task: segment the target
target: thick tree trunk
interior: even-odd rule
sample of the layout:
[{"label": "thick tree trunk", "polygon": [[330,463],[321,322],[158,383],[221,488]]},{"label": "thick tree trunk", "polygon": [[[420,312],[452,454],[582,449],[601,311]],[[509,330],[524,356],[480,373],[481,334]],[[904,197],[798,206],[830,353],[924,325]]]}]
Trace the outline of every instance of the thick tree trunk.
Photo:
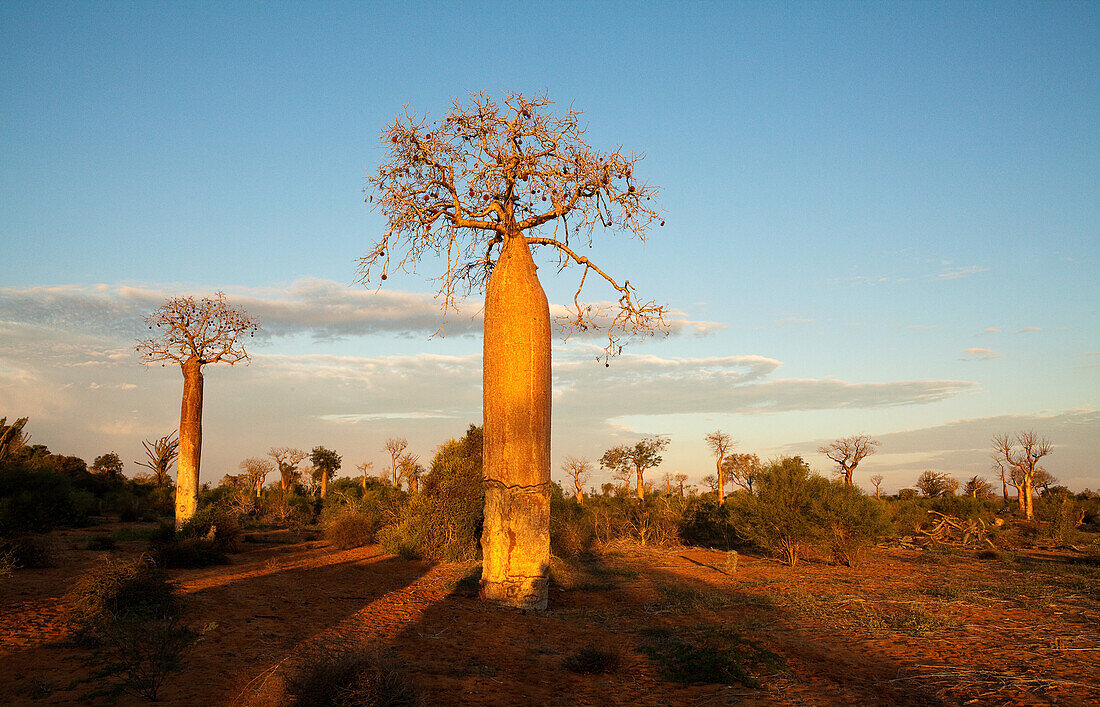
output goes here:
[{"label": "thick tree trunk", "polygon": [[321,477],[321,484],[320,497],[323,501],[327,494],[328,479],[328,475],[327,470],[322,470]]},{"label": "thick tree trunk", "polygon": [[643,470],[636,466],[636,495],[639,500],[644,500],[644,493]]},{"label": "thick tree trunk", "polygon": [[849,488],[852,486],[852,477],[854,469],[845,468],[845,472],[844,485]]},{"label": "thick tree trunk", "polygon": [[184,381],[179,432],[179,448],[175,512],[175,521],[177,529],[194,515],[197,504],[197,494],[200,470],[202,402],[203,396],[203,378],[200,362],[196,359],[191,359],[182,364],[182,369]]},{"label": "thick tree trunk", "polygon": [[484,314],[483,386],[485,515],[482,539],[483,563],[480,593],[482,599],[520,608],[546,609],[549,565],[549,522],[551,383],[550,319],[546,296],[538,280],[528,244],[519,234],[506,240],[504,248],[487,285]]},{"label": "thick tree trunk", "polygon": [[725,494],[724,489],[726,482],[724,471],[721,458],[718,459],[717,466],[718,492],[718,505],[724,505]]},{"label": "thick tree trunk", "polygon": [[583,491],[580,483],[575,477],[574,481],[575,487],[575,498],[578,503],[579,504],[583,505]]},{"label": "thick tree trunk", "polygon": [[1023,497],[1023,507],[1026,519],[1030,521],[1033,517],[1033,477],[1029,475],[1025,477],[1020,492]]}]

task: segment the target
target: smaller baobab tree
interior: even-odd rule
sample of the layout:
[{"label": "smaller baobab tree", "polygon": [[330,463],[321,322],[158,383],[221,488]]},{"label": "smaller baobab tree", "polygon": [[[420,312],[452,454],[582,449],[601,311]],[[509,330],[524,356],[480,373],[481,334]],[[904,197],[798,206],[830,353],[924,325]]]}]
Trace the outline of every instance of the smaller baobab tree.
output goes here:
[{"label": "smaller baobab tree", "polygon": [[166,486],[170,480],[169,472],[178,455],[179,441],[175,436],[176,430],[168,434],[155,440],[144,440],[142,443],[147,455],[147,461],[135,461],[137,465],[146,467],[153,473],[157,487]]},{"label": "smaller baobab tree", "polygon": [[980,476],[974,474],[966,483],[964,487],[964,495],[979,499],[989,499],[994,497],[994,491],[992,486],[987,480]]},{"label": "smaller baobab tree", "polygon": [[875,474],[869,477],[869,479],[874,486],[875,490],[875,495],[876,499],[881,499],[880,488],[881,484],[884,480],[884,476],[881,474]]},{"label": "smaller baobab tree", "polygon": [[387,439],[382,450],[390,454],[391,460],[392,485],[396,487],[399,485],[399,460],[407,447],[408,443],[406,439],[402,437],[393,437]]},{"label": "smaller baobab tree", "polygon": [[735,444],[730,435],[720,430],[717,430],[706,435],[705,440],[708,447],[715,457],[718,483],[718,505],[724,505],[725,487],[728,482],[726,475],[726,470],[723,463],[726,457],[732,450]]},{"label": "smaller baobab tree", "polygon": [[571,479],[574,486],[574,495],[576,500],[579,504],[583,504],[584,495],[583,490],[584,484],[588,483],[592,473],[592,465],[590,461],[584,458],[567,456],[563,459],[562,468]]},{"label": "smaller baobab tree", "polygon": [[682,499],[684,496],[684,483],[687,481],[688,477],[685,473],[677,473],[674,475],[674,479],[677,483],[679,488],[679,495]]},{"label": "smaller baobab tree", "polygon": [[300,449],[287,447],[272,447],[268,452],[268,456],[272,458],[280,475],[280,486],[283,491],[290,489],[298,480],[301,473],[297,466],[308,457],[307,453]]},{"label": "smaller baobab tree", "polygon": [[201,456],[203,387],[202,366],[218,363],[234,364],[251,360],[244,346],[244,339],[253,336],[259,327],[243,309],[231,305],[222,291],[211,298],[177,297],[169,298],[164,305],[146,317],[145,321],[151,331],[158,331],[154,337],[139,341],[136,348],[145,364],[170,361],[180,364],[184,380],[179,435],[175,520],[177,528],[192,517],[196,509]]},{"label": "smaller baobab tree", "polygon": [[368,486],[368,480],[369,472],[373,469],[374,465],[373,461],[365,461],[356,465],[356,469],[360,471],[362,475],[362,487],[365,492]]},{"label": "smaller baobab tree", "polygon": [[1011,436],[1007,433],[994,436],[993,441],[994,450],[992,455],[995,464],[1007,471],[1012,485],[1016,487],[1021,510],[1028,520],[1033,519],[1033,495],[1040,479],[1049,476],[1039,463],[1042,458],[1053,453],[1053,445],[1048,439],[1039,436],[1033,431],[1023,431]]},{"label": "smaller baobab tree", "polygon": [[851,487],[853,472],[861,461],[875,452],[875,447],[881,443],[872,439],[867,435],[861,434],[838,439],[819,448],[818,451],[826,456],[837,464],[838,468],[835,473],[843,478],[845,487]]},{"label": "smaller baobab tree", "polygon": [[405,481],[411,494],[419,492],[419,481],[421,477],[425,472],[423,465],[419,464],[419,455],[410,452],[406,452],[397,460],[398,474],[398,478]]},{"label": "smaller baobab tree", "polygon": [[631,476],[636,477],[636,495],[639,500],[644,499],[644,474],[647,470],[658,467],[664,459],[659,454],[669,445],[669,439],[661,436],[647,436],[633,445],[620,445],[606,451],[600,459],[601,467],[611,470],[616,476],[629,484]]},{"label": "smaller baobab tree", "polygon": [[920,475],[914,485],[925,497],[932,498],[954,495],[959,485],[957,480],[945,473],[928,470]]},{"label": "smaller baobab tree", "polygon": [[244,482],[250,491],[258,498],[261,494],[262,488],[267,476],[276,470],[276,466],[273,461],[265,457],[251,457],[241,461],[239,467],[244,478]]},{"label": "smaller baobab tree", "polygon": [[341,467],[342,459],[335,451],[321,446],[315,446],[311,452],[310,459],[315,474],[319,474],[320,492],[320,498],[324,499],[327,494],[328,482]]}]

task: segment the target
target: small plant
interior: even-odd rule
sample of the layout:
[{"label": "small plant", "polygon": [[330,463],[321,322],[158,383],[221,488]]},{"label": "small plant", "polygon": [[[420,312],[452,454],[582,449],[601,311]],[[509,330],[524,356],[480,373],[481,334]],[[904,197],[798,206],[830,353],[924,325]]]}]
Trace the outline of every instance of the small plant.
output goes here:
[{"label": "small plant", "polygon": [[44,568],[57,567],[59,563],[59,548],[53,538],[43,535],[21,535],[4,540],[0,540],[0,553],[9,557],[13,568]]},{"label": "small plant", "polygon": [[734,574],[737,572],[739,561],[739,556],[737,550],[729,550],[727,553],[723,568],[728,574]]},{"label": "small plant", "polygon": [[339,514],[329,522],[325,529],[325,539],[338,549],[348,549],[362,546],[373,542],[375,538],[375,532],[368,518],[354,511],[350,511]]},{"label": "small plant", "polygon": [[601,649],[591,645],[587,645],[564,659],[562,663],[563,668],[572,672],[584,674],[603,674],[616,672],[620,664],[620,658],[617,652]]},{"label": "small plant", "polygon": [[407,677],[389,660],[380,653],[363,649],[327,645],[317,647],[295,673],[287,677],[287,691],[292,707],[350,707],[364,705],[395,707],[411,707],[423,705],[423,699]]},{"label": "small plant", "polygon": [[124,693],[131,693],[152,701],[157,701],[159,691],[168,676],[179,669],[182,656],[187,650],[201,639],[201,635],[180,624],[177,616],[171,615],[150,620],[130,619],[119,621],[109,626],[105,632],[105,640],[91,657],[98,665],[91,675],[93,679],[109,679],[109,686],[88,696],[118,696]]},{"label": "small plant", "polygon": [[168,581],[164,573],[146,556],[134,561],[119,561],[108,558],[78,579],[69,595],[71,606],[69,621],[75,636],[83,642],[93,644],[100,642],[107,627],[122,621],[153,619],[178,613],[180,607],[174,588]]},{"label": "small plant", "polygon": [[762,687],[758,676],[765,673],[770,674],[780,670],[784,662],[781,656],[760,647],[758,643],[725,628],[705,625],[696,628],[688,639],[675,635],[666,629],[649,629],[644,632],[648,640],[641,648],[641,652],[658,663],[665,678],[679,683],[740,684],[750,688]]}]

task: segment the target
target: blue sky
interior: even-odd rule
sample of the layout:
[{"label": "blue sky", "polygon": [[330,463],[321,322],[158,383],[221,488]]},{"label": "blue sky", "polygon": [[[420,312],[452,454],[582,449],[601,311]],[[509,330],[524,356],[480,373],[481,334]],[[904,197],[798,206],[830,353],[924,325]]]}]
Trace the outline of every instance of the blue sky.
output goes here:
[{"label": "blue sky", "polygon": [[[1034,427],[1058,444],[1050,469],[1073,486],[1100,486],[1097,284],[1100,225],[1100,11],[1094,3],[853,3],[751,3],[98,4],[9,2],[0,5],[0,213],[0,415],[31,415],[31,433],[56,450],[92,457],[109,449],[138,459],[141,439],[171,430],[178,412],[178,373],[142,368],[127,353],[139,316],[169,293],[226,291],[269,317],[251,368],[208,372],[203,478],[213,480],[272,445],[334,446],[352,463],[382,457],[381,442],[403,433],[421,454],[480,418],[478,321],[452,319],[446,339],[432,338],[431,265],[375,294],[354,285],[355,264],[383,223],[362,201],[363,176],[383,158],[377,132],[406,105],[437,115],[468,90],[547,92],[562,106],[583,109],[591,145],[646,153],[640,172],[662,192],[667,224],[642,245],[616,235],[598,241],[592,257],[682,314],[672,337],[635,344],[613,369],[594,368],[585,341],[558,342],[554,458],[569,454],[596,458],[609,446],[647,432],[672,435],[665,466],[698,477],[710,470],[701,436],[721,426],[749,452],[802,452],[823,472],[828,461],[812,452],[823,440],[864,431],[885,443],[865,465],[896,489],[928,467],[962,476],[986,472],[990,434]],[[552,302],[566,302],[576,281],[569,271],[543,280]]]}]

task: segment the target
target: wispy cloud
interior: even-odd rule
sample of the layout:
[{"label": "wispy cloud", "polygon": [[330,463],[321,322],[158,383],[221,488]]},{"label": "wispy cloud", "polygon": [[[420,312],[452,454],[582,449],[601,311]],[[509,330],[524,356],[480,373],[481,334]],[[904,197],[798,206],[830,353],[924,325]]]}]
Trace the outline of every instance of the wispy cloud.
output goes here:
[{"label": "wispy cloud", "polygon": [[943,280],[956,279],[980,273],[986,272],[990,269],[984,266],[972,265],[961,267],[950,267],[946,268],[937,274],[936,277]]},{"label": "wispy cloud", "polygon": [[1025,333],[1036,332],[1041,331],[1041,328],[1036,326],[1030,326],[1020,329],[1015,333]]},{"label": "wispy cloud", "polygon": [[964,350],[964,353],[969,357],[962,360],[991,360],[999,357],[1000,353],[991,349],[978,347],[971,347]]}]

